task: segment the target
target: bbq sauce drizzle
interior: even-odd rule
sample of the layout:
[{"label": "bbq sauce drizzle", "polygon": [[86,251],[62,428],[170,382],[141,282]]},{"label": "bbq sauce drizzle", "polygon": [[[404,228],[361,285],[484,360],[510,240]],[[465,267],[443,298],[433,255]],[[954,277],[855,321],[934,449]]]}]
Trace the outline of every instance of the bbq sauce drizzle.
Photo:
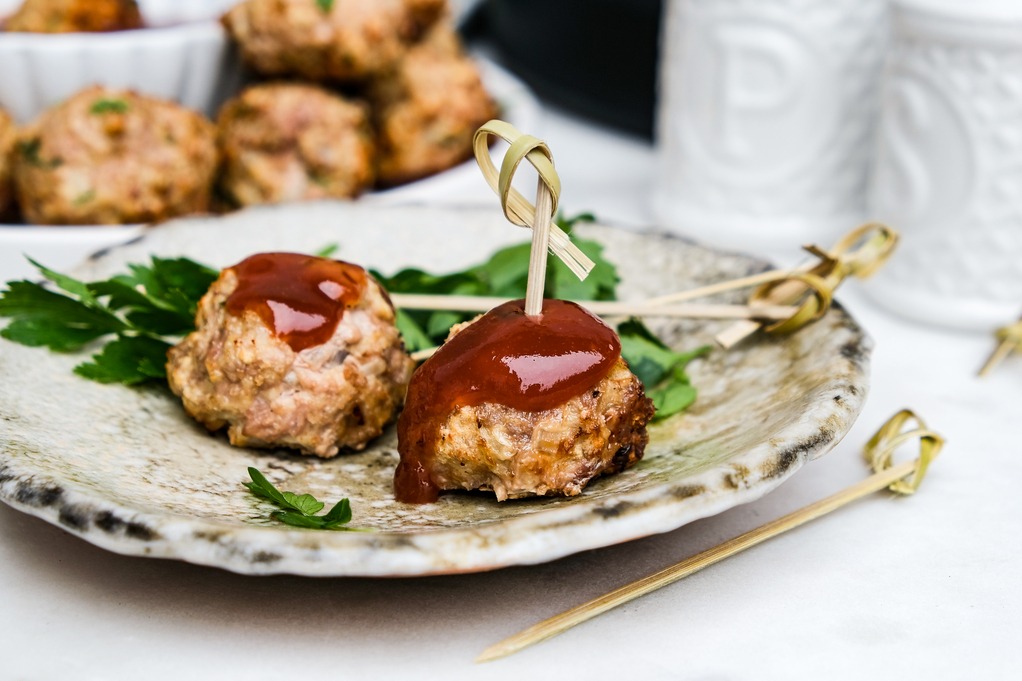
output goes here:
[{"label": "bbq sauce drizzle", "polygon": [[398,447],[401,459],[395,474],[395,496],[400,502],[425,503],[437,500],[439,489],[429,476],[429,460],[441,426],[456,408],[496,402],[521,411],[535,412],[554,408],[589,390],[607,375],[620,356],[620,342],[616,333],[598,318],[576,304],[560,300],[544,300],[543,314],[535,318],[524,315],[524,301],[516,300],[498,306],[450,339],[413,375],[398,423]]},{"label": "bbq sauce drizzle", "polygon": [[356,305],[362,296],[368,275],[363,268],[349,263],[296,253],[261,253],[249,257],[231,268],[237,277],[237,285],[226,301],[227,312],[239,317],[247,311],[254,311],[269,329],[296,352],[322,344],[333,335],[346,310]]}]

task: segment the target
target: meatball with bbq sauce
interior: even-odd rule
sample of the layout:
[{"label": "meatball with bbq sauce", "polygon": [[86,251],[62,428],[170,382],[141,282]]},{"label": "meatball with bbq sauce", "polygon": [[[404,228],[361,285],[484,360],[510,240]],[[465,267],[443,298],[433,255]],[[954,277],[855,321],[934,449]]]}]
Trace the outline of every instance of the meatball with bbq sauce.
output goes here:
[{"label": "meatball with bbq sauce", "polygon": [[315,81],[362,82],[390,68],[423,33],[445,13],[447,0],[244,0],[223,16],[224,26],[239,45],[244,60],[260,74],[270,76],[292,75]]},{"label": "meatball with bbq sauce", "polygon": [[218,118],[217,137],[221,167],[218,194],[234,206],[328,198],[352,198],[366,190],[373,183],[374,143],[365,107],[314,85],[277,83],[251,87],[224,105]]},{"label": "meatball with bbq sauce", "polygon": [[378,183],[383,186],[392,186],[415,180],[449,168],[471,157],[473,136],[477,128],[498,114],[497,106],[485,88],[475,63],[463,53],[457,36],[449,26],[437,25],[423,42],[410,49],[393,70],[371,83],[368,93],[373,106],[379,146],[377,168]]},{"label": "meatball with bbq sauce", "polygon": [[577,495],[593,478],[622,471],[641,458],[648,440],[646,425],[655,411],[639,379],[632,374],[620,354],[620,342],[615,332],[585,309],[567,301],[546,300],[540,317],[526,317],[522,300],[505,303],[475,321],[452,330],[452,336],[413,376],[398,424],[400,462],[395,475],[395,496],[400,502],[421,503],[434,501],[442,490],[491,490],[499,501],[537,495]]},{"label": "meatball with bbq sauce", "polygon": [[208,210],[216,164],[215,130],[212,123],[199,114],[177,104],[129,91],[95,86],[82,91],[42,114],[19,133],[14,169],[17,198],[26,221],[37,224],[120,224],[162,221],[174,217]]},{"label": "meatball with bbq sauce", "polygon": [[343,448],[362,450],[368,441],[379,435],[401,405],[414,364],[405,351],[395,323],[395,312],[385,292],[363,268],[348,263],[292,253],[257,253],[224,271],[200,301],[194,331],[168,352],[167,376],[170,387],[182,400],[186,411],[212,431],[226,428],[231,443],[239,446],[292,448],[319,457],[334,457]]},{"label": "meatball with bbq sauce", "polygon": [[3,29],[12,32],[53,33],[98,32],[108,32],[143,28],[143,22],[136,0],[24,0],[18,10],[3,23]]},{"label": "meatball with bbq sauce", "polygon": [[13,120],[4,110],[0,108],[0,219],[4,218],[13,210],[13,190],[12,175],[13,155],[15,147],[16,129]]}]

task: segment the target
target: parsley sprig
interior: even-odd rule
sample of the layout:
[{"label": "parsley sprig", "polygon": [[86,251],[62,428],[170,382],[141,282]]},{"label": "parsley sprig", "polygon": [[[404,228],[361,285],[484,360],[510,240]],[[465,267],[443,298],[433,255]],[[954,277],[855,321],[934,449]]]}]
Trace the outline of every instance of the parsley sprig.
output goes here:
[{"label": "parsley sprig", "polygon": [[168,259],[153,257],[150,265],[129,265],[129,272],[103,281],[87,283],[49,269],[33,260],[29,260],[55,288],[31,281],[11,281],[0,295],[0,316],[13,319],[0,333],[2,337],[24,345],[66,352],[78,350],[95,341],[107,339],[99,353],[75,368],[75,373],[98,382],[136,384],[165,378],[166,351],[172,345],[167,339],[183,335],[193,330],[197,302],[218,275],[217,271],[184,258]]},{"label": "parsley sprig", "polygon": [[312,529],[352,531],[357,530],[345,526],[353,518],[349,498],[343,498],[324,515],[317,515],[326,505],[310,494],[297,494],[287,491],[281,491],[266,479],[258,469],[249,466],[248,471],[252,481],[243,483],[252,494],[271,501],[281,509],[270,514],[273,519],[292,526]]},{"label": "parsley sprig", "polygon": [[689,362],[710,352],[711,346],[705,345],[687,352],[676,352],[667,346],[637,319],[631,319],[617,326],[622,348],[622,356],[626,358],[632,371],[645,385],[647,394],[652,400],[656,409],[655,420],[660,420],[687,408],[695,401],[697,393],[685,370]]}]

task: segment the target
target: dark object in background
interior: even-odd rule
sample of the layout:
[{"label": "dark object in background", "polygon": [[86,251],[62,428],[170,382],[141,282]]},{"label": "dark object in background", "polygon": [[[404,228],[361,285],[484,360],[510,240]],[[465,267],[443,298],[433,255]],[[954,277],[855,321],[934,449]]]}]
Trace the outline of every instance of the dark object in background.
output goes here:
[{"label": "dark object in background", "polygon": [[651,139],[654,119],[661,0],[485,0],[467,28],[470,33],[492,42],[504,64],[521,77],[543,98],[592,119]]}]

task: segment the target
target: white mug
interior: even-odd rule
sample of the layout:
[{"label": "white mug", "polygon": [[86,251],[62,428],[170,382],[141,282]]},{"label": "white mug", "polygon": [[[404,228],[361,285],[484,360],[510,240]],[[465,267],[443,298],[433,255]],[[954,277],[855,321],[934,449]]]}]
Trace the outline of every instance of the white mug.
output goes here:
[{"label": "white mug", "polygon": [[867,293],[880,304],[916,320],[961,328],[985,330],[1015,321],[1022,307],[1022,3],[1017,0],[982,0],[965,3],[946,0],[895,0],[893,16],[893,45],[886,74],[876,161],[869,192],[872,217],[886,222],[902,233],[902,244],[886,266],[866,286]]},{"label": "white mug", "polygon": [[663,25],[657,129],[659,175],[653,201],[660,224],[708,242],[748,249],[795,249],[807,240],[826,246],[864,219],[866,180],[877,105],[877,83],[886,43],[887,0],[667,0]]}]

